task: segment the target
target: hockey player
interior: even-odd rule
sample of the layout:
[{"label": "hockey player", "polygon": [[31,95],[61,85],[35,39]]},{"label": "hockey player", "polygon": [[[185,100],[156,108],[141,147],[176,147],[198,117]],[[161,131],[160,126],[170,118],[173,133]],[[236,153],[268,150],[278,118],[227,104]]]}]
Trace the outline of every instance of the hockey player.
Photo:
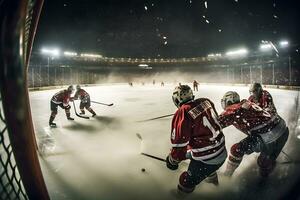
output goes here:
[{"label": "hockey player", "polygon": [[79,99],[81,100],[79,108],[80,108],[81,113],[80,113],[81,115],[85,114],[85,112],[84,108],[86,108],[92,115],[92,117],[96,116],[96,114],[90,106],[91,106],[90,96],[89,95],[85,90],[80,87],[80,85],[77,85],[76,88],[76,92],[73,98],[74,100]]},{"label": "hockey player", "polygon": [[176,170],[179,164],[182,160],[191,159],[188,169],[180,175],[177,191],[181,194],[191,193],[200,182],[206,178],[207,181],[218,185],[218,178],[216,172],[224,162],[227,156],[227,153],[225,145],[225,139],[220,126],[217,120],[218,115],[213,104],[209,99],[205,98],[195,99],[191,88],[187,85],[176,86],[172,96],[174,104],[178,109],[175,114],[172,121],[171,139],[172,149],[166,159],[166,166],[172,170]]},{"label": "hockey player", "polygon": [[62,90],[56,93],[51,99],[50,103],[51,113],[49,121],[49,125],[52,127],[56,127],[56,123],[53,122],[57,114],[57,107],[59,106],[63,109],[65,109],[65,112],[68,120],[74,120],[74,118],[70,117],[70,110],[71,106],[69,104],[70,99],[70,95],[73,93],[74,89],[72,85],[70,85],[66,90]]},{"label": "hockey player", "polygon": [[272,172],[276,164],[276,160],[288,138],[289,132],[284,120],[276,113],[268,112],[249,100],[240,100],[238,93],[231,91],[225,93],[221,101],[224,112],[219,117],[219,121],[222,128],[232,125],[248,136],[231,147],[229,158],[224,175],[231,176],[242,161],[244,154],[248,155],[254,152],[260,152],[257,162],[261,177],[267,177]]},{"label": "hockey player", "polygon": [[264,90],[263,89],[261,84],[259,83],[255,83],[251,85],[249,91],[251,96],[247,99],[252,102],[253,102],[265,110],[271,113],[276,114],[277,112],[271,95],[268,91]]},{"label": "hockey player", "polygon": [[199,83],[195,80],[193,82],[193,89],[194,91],[198,91],[198,87]]}]

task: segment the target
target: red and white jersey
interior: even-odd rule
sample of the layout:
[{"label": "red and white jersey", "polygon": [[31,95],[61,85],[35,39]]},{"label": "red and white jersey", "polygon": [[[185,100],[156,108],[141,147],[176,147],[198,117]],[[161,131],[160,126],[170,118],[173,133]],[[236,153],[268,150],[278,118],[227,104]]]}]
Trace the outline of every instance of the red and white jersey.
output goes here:
[{"label": "red and white jersey", "polygon": [[74,99],[78,99],[79,98],[81,100],[86,100],[91,97],[89,95],[84,89],[80,89],[78,90],[77,90],[74,96]]},{"label": "red and white jersey", "polygon": [[174,116],[172,121],[171,142],[172,146],[171,155],[175,160],[181,161],[186,159],[187,151],[191,151],[191,155],[194,160],[198,160],[210,164],[217,164],[221,163],[225,160],[227,156],[227,152],[225,146],[225,139],[220,126],[217,120],[218,115],[214,107],[214,104],[208,99],[204,98],[200,98],[182,105],[176,112]]},{"label": "red and white jersey", "polygon": [[58,92],[52,97],[51,101],[56,104],[60,104],[63,103],[63,106],[67,106],[69,105],[70,97],[71,94],[70,91],[66,90],[62,90]]},{"label": "red and white jersey", "polygon": [[248,99],[249,101],[253,102],[259,106],[263,109],[273,114],[276,114],[277,112],[274,104],[273,101],[271,94],[268,91],[264,90],[263,90],[262,94],[259,100],[256,100],[254,96],[255,95],[251,95]]},{"label": "red and white jersey", "polygon": [[263,109],[254,103],[248,100],[243,100],[239,103],[228,106],[223,113],[219,116],[219,122],[222,128],[232,125],[244,133],[248,135],[255,133],[263,134],[269,131],[275,127],[278,123],[281,118],[276,114],[272,114]]}]

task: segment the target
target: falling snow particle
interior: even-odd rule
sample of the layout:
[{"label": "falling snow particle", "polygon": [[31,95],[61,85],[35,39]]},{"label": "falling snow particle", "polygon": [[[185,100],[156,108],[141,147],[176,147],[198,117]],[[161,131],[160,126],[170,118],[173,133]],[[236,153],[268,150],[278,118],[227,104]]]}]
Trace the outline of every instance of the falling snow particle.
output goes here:
[{"label": "falling snow particle", "polygon": [[238,2],[238,0],[235,0],[235,2]]},{"label": "falling snow particle", "polygon": [[205,22],[209,24],[210,23],[207,19],[204,21],[207,21]]},{"label": "falling snow particle", "polygon": [[147,9],[147,6],[144,6],[144,7],[147,12],[148,7]]},{"label": "falling snow particle", "polygon": [[167,39],[167,37],[165,36],[163,36],[163,39]]},{"label": "falling snow particle", "polygon": [[276,7],[276,3],[273,3],[273,7]]},{"label": "falling snow particle", "polygon": [[207,9],[208,8],[207,5],[207,1],[205,1],[204,5],[205,3],[205,8]]},{"label": "falling snow particle", "polygon": [[66,5],[68,4],[63,4],[64,7],[68,6]]},{"label": "falling snow particle", "polygon": [[274,15],[272,16],[276,19],[280,18],[276,15]]},{"label": "falling snow particle", "polygon": [[206,17],[203,15],[202,17],[205,19]]},{"label": "falling snow particle", "polygon": [[191,5],[192,1],[192,0],[190,0],[189,2]]},{"label": "falling snow particle", "polygon": [[220,29],[217,31],[222,32],[222,30]]},{"label": "falling snow particle", "polygon": [[164,45],[167,45],[167,41],[166,42],[165,40]]}]

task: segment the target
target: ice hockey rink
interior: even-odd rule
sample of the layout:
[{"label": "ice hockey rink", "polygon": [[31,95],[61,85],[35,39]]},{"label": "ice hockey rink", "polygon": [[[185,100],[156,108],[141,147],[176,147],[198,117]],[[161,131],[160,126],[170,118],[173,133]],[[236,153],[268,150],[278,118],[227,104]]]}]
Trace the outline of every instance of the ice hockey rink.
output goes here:
[{"label": "ice hockey rink", "polygon": [[[94,118],[86,119],[79,118],[75,115],[72,103],[71,114],[76,121],[67,121],[64,110],[60,109],[56,118],[57,128],[49,128],[48,123],[50,112],[50,100],[53,94],[61,89],[37,91],[30,92],[31,107],[37,139],[40,150],[40,162],[47,187],[52,200],[68,199],[72,200],[95,199],[113,200],[118,199],[177,199],[175,192],[180,174],[187,169],[188,161],[181,163],[178,171],[172,171],[166,168],[164,162],[140,155],[141,152],[164,158],[168,155],[170,148],[170,126],[172,117],[143,122],[139,121],[174,113],[176,109],[171,98],[175,84],[167,84],[163,87],[158,84],[154,85],[149,83],[144,85],[133,83],[133,88],[126,84],[112,84],[83,87],[90,95],[92,100],[107,103],[115,103],[111,107],[95,104],[91,104],[98,116]],[[224,164],[219,171],[219,179],[220,185],[217,187],[205,182],[198,185],[193,193],[184,199],[279,199],[297,179],[299,175],[300,146],[300,133],[296,131],[298,118],[297,113],[298,105],[297,101],[298,91],[275,89],[266,89],[271,93],[279,114],[285,119],[290,129],[290,135],[287,143],[283,150],[288,156],[281,153],[278,158],[278,163],[275,170],[266,181],[259,178],[256,162],[257,154],[246,156],[234,175],[231,179],[223,176]],[[220,99],[226,91],[233,90],[238,92],[242,98],[249,98],[248,87],[200,84],[199,91],[195,92],[196,98],[206,97],[214,101],[218,113],[222,111],[220,103]],[[241,140],[246,136],[233,127],[224,129],[227,151],[232,144]],[[137,137],[137,133],[141,135],[142,139]],[[76,101],[78,111],[79,102]],[[140,171],[145,167],[145,172]]]}]

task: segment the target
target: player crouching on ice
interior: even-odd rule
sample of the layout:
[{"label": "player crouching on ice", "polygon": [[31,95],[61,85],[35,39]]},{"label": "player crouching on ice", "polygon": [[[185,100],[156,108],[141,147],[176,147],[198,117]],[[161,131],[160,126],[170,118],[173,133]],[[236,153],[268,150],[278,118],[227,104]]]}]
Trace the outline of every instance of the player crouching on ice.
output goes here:
[{"label": "player crouching on ice", "polygon": [[178,187],[177,187],[179,194],[191,193],[200,182],[205,179],[209,182],[218,185],[218,179],[216,171],[219,169],[226,159],[227,155],[225,144],[225,139],[220,126],[217,120],[218,115],[213,103],[209,99],[205,98],[194,99],[193,93],[190,87],[186,85],[182,85],[175,88],[172,98],[175,105],[178,109],[175,114],[172,121],[171,140],[172,148],[170,153],[166,159],[166,164],[169,169],[176,170],[180,162],[186,159],[191,159],[188,169],[180,175]]},{"label": "player crouching on ice", "polygon": [[254,103],[244,99],[241,102],[238,93],[231,91],[225,93],[221,101],[224,112],[219,117],[219,122],[222,128],[232,125],[248,136],[231,147],[230,154],[224,175],[231,176],[240,164],[245,154],[249,155],[254,152],[260,152],[257,162],[260,174],[263,177],[267,177],[272,172],[275,167],[277,158],[288,138],[289,132],[284,120],[276,113],[266,111]]},{"label": "player crouching on ice", "polygon": [[85,113],[84,107],[85,108],[92,114],[92,117],[96,116],[96,114],[90,106],[91,106],[90,96],[89,95],[85,90],[80,87],[80,85],[77,85],[76,88],[76,92],[73,98],[71,99],[76,100],[79,98],[81,100],[80,105],[79,107],[81,112],[80,114],[82,115],[86,114]]},{"label": "player crouching on ice", "polygon": [[263,109],[270,113],[277,114],[277,112],[271,95],[268,91],[264,90],[263,89],[261,84],[259,83],[255,83],[250,86],[249,92],[251,96],[247,99],[252,102],[253,102],[259,106]]},{"label": "player crouching on ice", "polygon": [[56,93],[51,99],[50,103],[51,113],[49,121],[49,125],[52,127],[56,127],[56,123],[53,122],[57,114],[57,107],[59,106],[63,109],[64,109],[68,120],[74,120],[74,118],[70,117],[70,110],[71,106],[69,104],[71,97],[70,97],[74,90],[73,86],[72,85],[68,87],[67,90],[62,90]]}]

